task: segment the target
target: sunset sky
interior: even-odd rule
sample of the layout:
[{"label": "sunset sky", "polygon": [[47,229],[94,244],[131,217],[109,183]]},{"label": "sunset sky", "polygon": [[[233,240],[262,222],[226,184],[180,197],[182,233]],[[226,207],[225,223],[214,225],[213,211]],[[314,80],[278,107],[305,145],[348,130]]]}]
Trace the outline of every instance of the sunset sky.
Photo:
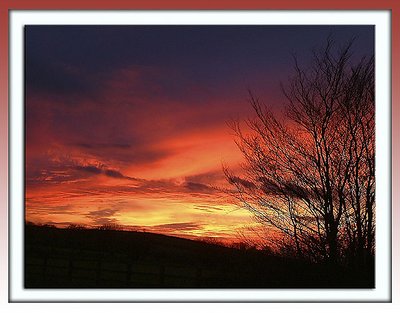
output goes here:
[{"label": "sunset sky", "polygon": [[234,142],[234,137],[226,122],[232,119],[243,119],[252,115],[247,93],[248,89],[278,111],[286,104],[279,85],[287,81],[292,69],[294,52],[300,60],[310,60],[312,49],[320,47],[331,33],[340,45],[354,37],[358,38],[353,47],[356,54],[372,54],[374,47],[374,28],[370,26],[26,26],[25,31],[26,55],[26,220],[37,223],[51,223],[62,227],[72,223],[93,226],[114,223],[154,232],[187,237],[217,237],[222,240],[235,241],[238,233],[247,232],[247,228],[257,226],[248,212],[235,206],[217,187],[226,187],[222,163],[236,170],[243,159]]}]

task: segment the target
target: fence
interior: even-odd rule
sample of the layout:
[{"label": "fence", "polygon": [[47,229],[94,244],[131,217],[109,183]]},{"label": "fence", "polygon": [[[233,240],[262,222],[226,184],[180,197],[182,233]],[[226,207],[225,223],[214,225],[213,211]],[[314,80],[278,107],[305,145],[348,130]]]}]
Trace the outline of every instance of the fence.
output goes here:
[{"label": "fence", "polygon": [[197,267],[142,263],[140,262],[120,261],[114,262],[107,259],[91,259],[74,256],[64,257],[49,255],[27,255],[25,259],[25,287],[29,288],[50,287],[102,287],[135,288],[146,288],[191,287],[195,288],[203,285],[204,280],[215,280],[215,272]]}]

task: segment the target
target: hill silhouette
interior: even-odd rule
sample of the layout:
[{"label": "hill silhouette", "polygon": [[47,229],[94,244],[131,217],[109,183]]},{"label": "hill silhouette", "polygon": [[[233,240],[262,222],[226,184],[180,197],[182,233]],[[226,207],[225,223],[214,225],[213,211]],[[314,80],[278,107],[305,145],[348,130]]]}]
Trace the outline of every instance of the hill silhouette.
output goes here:
[{"label": "hill silhouette", "polygon": [[241,250],[203,242],[151,233],[116,230],[78,229],[64,229],[44,226],[26,225],[25,232],[25,288],[32,288],[373,288],[373,279],[359,273],[341,268],[332,268],[322,264],[313,264],[293,259],[284,258],[254,249]]}]

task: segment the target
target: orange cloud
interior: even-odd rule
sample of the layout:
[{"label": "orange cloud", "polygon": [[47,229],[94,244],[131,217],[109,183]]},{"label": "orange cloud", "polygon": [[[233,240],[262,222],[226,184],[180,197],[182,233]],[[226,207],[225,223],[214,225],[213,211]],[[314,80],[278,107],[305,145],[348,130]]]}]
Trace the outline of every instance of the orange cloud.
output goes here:
[{"label": "orange cloud", "polygon": [[[253,224],[250,214],[246,211],[237,209],[223,193],[214,188],[227,186],[221,163],[238,164],[242,157],[225,122],[236,112],[242,111],[236,101],[214,99],[200,100],[194,98],[183,101],[165,96],[162,83],[166,73],[154,68],[133,67],[113,71],[107,76],[96,78],[96,84],[102,87],[94,97],[89,93],[74,96],[75,104],[65,95],[61,97],[28,92],[26,164],[26,220],[39,223],[52,223],[63,226],[73,222],[93,226],[109,223],[116,223],[131,227],[178,236],[195,237],[216,237],[234,241],[239,230]],[[205,91],[200,88],[193,88],[192,92],[199,93]]]}]

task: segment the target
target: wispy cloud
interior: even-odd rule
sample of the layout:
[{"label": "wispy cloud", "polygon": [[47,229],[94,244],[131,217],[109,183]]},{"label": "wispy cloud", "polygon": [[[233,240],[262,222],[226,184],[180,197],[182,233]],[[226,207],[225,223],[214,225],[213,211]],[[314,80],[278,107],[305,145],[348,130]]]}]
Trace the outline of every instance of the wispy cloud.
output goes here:
[{"label": "wispy cloud", "polygon": [[207,193],[214,193],[215,191],[215,189],[205,184],[201,183],[194,182],[188,181],[190,182],[186,182],[184,186],[189,190],[192,192]]},{"label": "wispy cloud", "polygon": [[163,224],[147,227],[153,230],[164,231],[187,231],[198,230],[202,228],[202,225],[198,223],[194,222],[183,222],[179,223],[175,223]]},{"label": "wispy cloud", "polygon": [[136,178],[130,177],[123,174],[119,171],[111,169],[105,168],[100,168],[92,165],[84,166],[79,165],[75,167],[76,170],[86,172],[91,174],[98,175],[102,174],[109,177],[114,178],[118,178],[132,180],[137,180]]},{"label": "wispy cloud", "polygon": [[92,220],[92,223],[96,225],[101,225],[113,223],[117,223],[118,221],[115,217],[115,215],[120,211],[117,209],[101,209],[103,210],[98,210],[89,212],[89,213],[85,216]]}]

